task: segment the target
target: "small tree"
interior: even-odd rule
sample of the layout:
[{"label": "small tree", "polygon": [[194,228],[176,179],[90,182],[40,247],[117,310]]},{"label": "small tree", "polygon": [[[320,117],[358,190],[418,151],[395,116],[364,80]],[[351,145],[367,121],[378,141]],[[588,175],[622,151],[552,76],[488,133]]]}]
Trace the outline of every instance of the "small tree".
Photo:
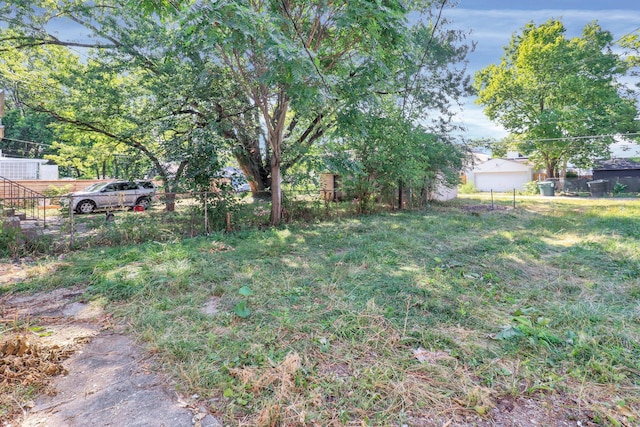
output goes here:
[{"label": "small tree", "polygon": [[426,198],[430,190],[439,184],[453,186],[457,184],[464,157],[464,150],[462,146],[456,145],[442,137],[429,132],[424,127],[413,124],[403,117],[402,110],[390,103],[385,107],[370,111],[352,110],[341,116],[336,134],[338,142],[329,146],[331,151],[339,155],[330,156],[330,163],[343,174],[347,183],[354,189],[361,213],[368,209],[373,198],[392,193],[398,188],[401,193],[403,187],[416,189]]}]

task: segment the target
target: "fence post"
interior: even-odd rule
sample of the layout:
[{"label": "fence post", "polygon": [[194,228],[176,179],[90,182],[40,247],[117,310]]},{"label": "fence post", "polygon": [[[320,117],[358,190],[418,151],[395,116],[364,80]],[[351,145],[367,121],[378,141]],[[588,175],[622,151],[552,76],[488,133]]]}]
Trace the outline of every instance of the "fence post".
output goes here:
[{"label": "fence post", "polygon": [[514,187],[513,192],[513,207],[515,210],[516,206],[516,191]]},{"label": "fence post", "polygon": [[205,231],[205,235],[209,235],[208,216],[208,200],[207,198],[208,192],[204,191],[204,214],[205,218],[204,219]]},{"label": "fence post", "polygon": [[70,204],[69,204],[70,224],[70,250],[74,245],[74,222],[73,201],[73,197],[71,197]]},{"label": "fence post", "polygon": [[490,192],[491,190],[491,209],[494,210],[494,198],[493,191],[491,188]]}]

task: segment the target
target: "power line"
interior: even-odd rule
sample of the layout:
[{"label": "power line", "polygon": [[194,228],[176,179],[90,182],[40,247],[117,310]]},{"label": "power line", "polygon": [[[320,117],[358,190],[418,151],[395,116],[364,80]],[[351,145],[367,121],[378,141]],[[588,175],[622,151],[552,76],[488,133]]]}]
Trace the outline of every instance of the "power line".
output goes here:
[{"label": "power line", "polygon": [[596,139],[608,137],[625,137],[640,136],[640,132],[632,132],[634,133],[616,134],[605,134],[595,135],[579,136],[567,137],[549,138],[529,139],[521,140],[510,138],[506,138],[502,141],[499,140],[487,141],[487,145],[488,144],[503,142],[533,143],[540,142],[569,141],[577,140],[592,139]]},{"label": "power line", "polygon": [[633,30],[623,35],[616,40],[612,42],[612,44],[616,44],[620,41],[627,36],[628,36],[640,30],[640,27],[638,27]]}]

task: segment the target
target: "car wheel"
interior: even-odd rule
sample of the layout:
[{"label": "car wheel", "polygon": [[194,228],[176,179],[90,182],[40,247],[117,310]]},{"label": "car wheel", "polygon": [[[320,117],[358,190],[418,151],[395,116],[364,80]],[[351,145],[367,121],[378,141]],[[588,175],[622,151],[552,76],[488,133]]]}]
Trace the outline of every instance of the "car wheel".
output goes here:
[{"label": "car wheel", "polygon": [[84,200],[80,202],[79,202],[77,206],[76,207],[76,212],[79,214],[87,214],[91,213],[95,210],[96,206],[94,202],[90,200]]},{"label": "car wheel", "polygon": [[149,198],[145,197],[141,197],[136,201],[136,205],[138,206],[142,206],[144,210],[148,210],[151,205],[151,202]]}]

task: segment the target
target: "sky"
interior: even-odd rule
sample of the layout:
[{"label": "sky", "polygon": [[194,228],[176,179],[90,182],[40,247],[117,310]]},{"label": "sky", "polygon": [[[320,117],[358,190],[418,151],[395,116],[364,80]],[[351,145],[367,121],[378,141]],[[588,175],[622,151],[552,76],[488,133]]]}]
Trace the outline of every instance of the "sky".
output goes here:
[{"label": "sky", "polygon": [[[450,27],[470,30],[470,39],[477,43],[475,51],[469,55],[468,70],[472,77],[476,71],[494,63],[498,64],[503,53],[503,47],[509,43],[512,34],[520,32],[529,21],[539,25],[552,18],[561,20],[567,29],[567,38],[579,36],[585,25],[595,20],[603,29],[611,32],[615,40],[634,31],[640,31],[640,0],[462,0],[458,0],[458,4],[455,8],[447,9],[445,15],[451,22]],[[469,97],[466,101],[462,112],[456,118],[468,130],[462,135],[466,138],[486,138],[499,139],[508,135],[504,129],[488,120],[482,111],[482,107],[474,103],[475,97]]]}]

